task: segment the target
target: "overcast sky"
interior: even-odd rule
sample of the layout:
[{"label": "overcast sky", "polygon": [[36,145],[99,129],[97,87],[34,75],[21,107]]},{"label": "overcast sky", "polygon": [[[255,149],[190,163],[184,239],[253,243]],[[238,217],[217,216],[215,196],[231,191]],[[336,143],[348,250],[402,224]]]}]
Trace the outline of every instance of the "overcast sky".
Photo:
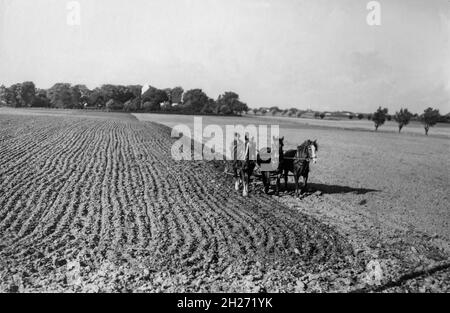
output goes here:
[{"label": "overcast sky", "polygon": [[366,21],[368,1],[354,0],[301,1],[293,0],[81,0],[81,22],[79,26],[68,26],[66,0],[0,0],[0,82],[6,85],[31,80],[39,87],[46,88],[57,82],[83,83],[92,88],[105,83],[124,84],[149,84],[161,88],[181,85],[186,89],[201,88],[211,97],[216,98],[220,93],[230,90],[237,92],[250,107],[269,106],[308,108],[320,110],[349,110],[361,112],[372,112],[381,104],[394,111],[403,106],[419,113],[428,106],[438,107],[444,114],[450,111],[450,0],[381,0],[381,26],[369,26]]}]

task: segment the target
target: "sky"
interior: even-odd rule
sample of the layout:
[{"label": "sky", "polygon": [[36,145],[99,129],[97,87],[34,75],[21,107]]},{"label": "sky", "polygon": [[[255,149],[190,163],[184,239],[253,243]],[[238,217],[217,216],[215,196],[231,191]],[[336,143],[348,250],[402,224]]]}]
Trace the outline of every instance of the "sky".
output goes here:
[{"label": "sky", "polygon": [[380,0],[380,25],[369,26],[367,16],[374,10],[368,10],[366,0],[131,0],[79,0],[80,24],[67,23],[67,18],[76,16],[76,11],[67,8],[68,0],[0,0],[0,84],[10,85],[17,82],[32,81],[40,88],[47,88],[58,82],[80,83],[92,88],[106,83],[151,85],[160,88],[181,86],[185,89],[200,88],[213,98],[226,91],[235,91],[251,108],[272,106],[319,110],[348,110],[356,112],[373,112],[379,106],[387,107],[393,112],[403,107],[419,113],[429,106],[440,109],[441,113],[450,113],[450,0]]}]

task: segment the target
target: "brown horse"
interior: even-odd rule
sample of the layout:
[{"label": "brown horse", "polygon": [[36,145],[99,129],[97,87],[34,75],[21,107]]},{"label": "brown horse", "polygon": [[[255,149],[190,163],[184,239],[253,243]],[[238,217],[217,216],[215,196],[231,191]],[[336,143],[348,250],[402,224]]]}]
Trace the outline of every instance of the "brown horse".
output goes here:
[{"label": "brown horse", "polygon": [[285,182],[285,187],[287,190],[288,174],[290,172],[294,173],[295,185],[295,193],[297,197],[299,194],[299,178],[302,177],[304,178],[304,185],[301,191],[303,194],[307,189],[307,184],[309,173],[309,165],[311,160],[316,164],[317,157],[318,145],[317,141],[306,140],[302,145],[298,146],[296,150],[291,150],[287,151],[284,155],[284,159],[283,166]]},{"label": "brown horse", "polygon": [[280,182],[281,176],[283,172],[283,165],[284,157],[283,153],[284,141],[284,137],[280,138],[273,137],[274,141],[279,146],[275,148],[278,153],[276,156],[278,159],[278,163],[275,169],[269,170],[264,169],[268,167],[270,168],[272,164],[272,160],[271,155],[272,149],[268,147],[264,148],[260,150],[257,156],[257,162],[258,166],[262,168],[261,171],[262,180],[264,185],[264,190],[267,195],[271,184],[271,178],[272,174],[276,174],[276,195],[279,196]]}]

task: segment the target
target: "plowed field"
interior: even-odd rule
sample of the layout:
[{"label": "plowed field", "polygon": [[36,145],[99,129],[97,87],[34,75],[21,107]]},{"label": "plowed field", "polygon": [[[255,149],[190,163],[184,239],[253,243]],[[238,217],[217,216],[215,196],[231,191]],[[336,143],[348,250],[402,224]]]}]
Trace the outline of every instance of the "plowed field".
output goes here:
[{"label": "plowed field", "polygon": [[[169,153],[174,139],[170,138],[170,128],[153,122],[139,121],[130,114],[48,110],[19,110],[1,109],[0,118],[0,292],[51,292],[64,291],[87,292],[224,292],[265,292],[366,291],[449,291],[450,264],[445,229],[441,229],[442,236],[433,236],[392,221],[387,213],[375,216],[363,208],[368,201],[375,213],[390,203],[384,194],[376,195],[376,190],[346,189],[344,193],[331,192],[337,187],[324,187],[313,180],[310,191],[301,199],[295,199],[288,190],[279,198],[262,194],[260,183],[252,184],[249,198],[244,198],[235,190],[231,178],[223,173],[223,164],[203,161],[174,161]],[[378,262],[384,271],[381,280],[374,283],[369,265]],[[317,171],[328,183],[334,179],[346,179],[337,172],[320,172],[320,167]],[[441,213],[442,204],[435,205]]]},{"label": "plowed field", "polygon": [[169,128],[152,123],[139,122],[128,115],[82,116],[4,115],[0,116],[1,129],[0,134],[0,279],[2,291],[55,291],[62,290],[85,291],[225,291],[296,290],[298,278],[307,273],[347,268],[353,260],[351,247],[332,229],[265,196],[257,195],[244,199],[232,189],[233,185],[209,162],[176,162],[170,156],[171,139]]}]

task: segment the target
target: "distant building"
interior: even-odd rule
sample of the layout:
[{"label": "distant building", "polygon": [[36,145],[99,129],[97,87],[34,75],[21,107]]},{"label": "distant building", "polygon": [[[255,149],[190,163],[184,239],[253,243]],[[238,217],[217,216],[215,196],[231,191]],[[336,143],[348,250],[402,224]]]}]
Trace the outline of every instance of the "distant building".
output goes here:
[{"label": "distant building", "polygon": [[308,112],[302,113],[300,117],[303,118],[309,118],[314,119],[315,117],[315,112],[310,111],[306,111]]}]

